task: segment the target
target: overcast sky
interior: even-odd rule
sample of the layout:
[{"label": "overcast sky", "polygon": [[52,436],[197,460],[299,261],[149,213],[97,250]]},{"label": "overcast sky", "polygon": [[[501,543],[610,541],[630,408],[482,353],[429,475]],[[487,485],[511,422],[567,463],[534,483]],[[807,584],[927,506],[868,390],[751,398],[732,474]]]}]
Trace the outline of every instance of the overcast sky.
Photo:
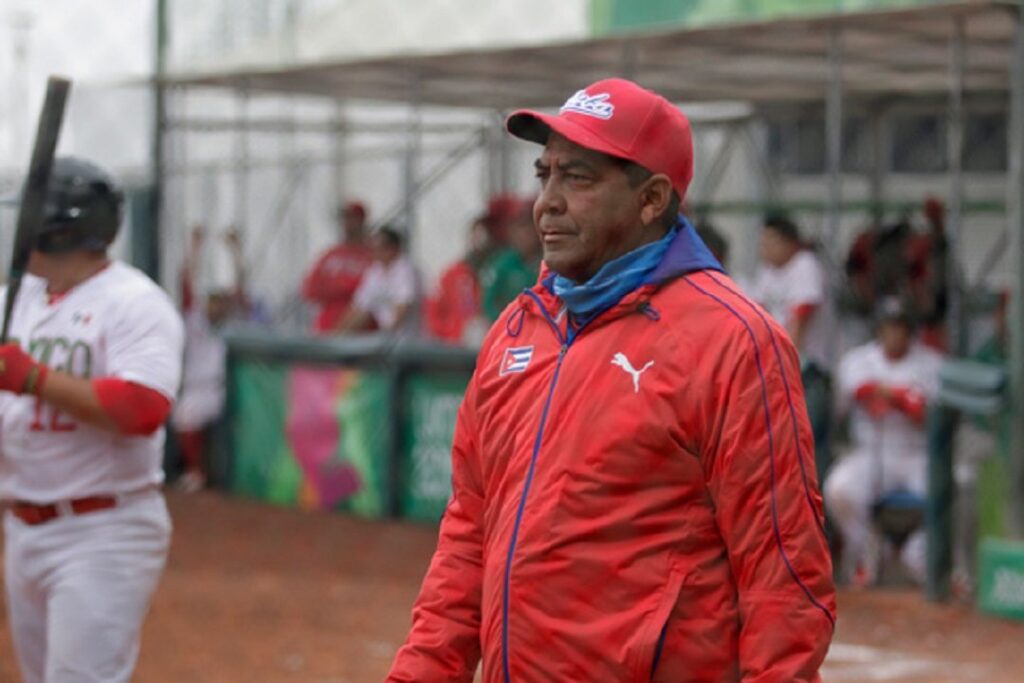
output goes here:
[{"label": "overcast sky", "polygon": [[[90,102],[90,84],[141,77],[149,72],[151,63],[152,0],[47,0],[43,2],[23,0],[0,0],[0,149],[1,169],[22,168],[28,162],[29,146],[48,74],[67,75],[75,80],[67,126],[62,133],[60,151],[77,151],[86,138],[94,137],[79,110],[95,110],[95,103]],[[111,110],[95,112],[86,118],[103,120],[127,105],[110,101]],[[124,148],[135,144],[128,139],[139,136],[122,131],[124,144],[92,140],[107,147]]]}]

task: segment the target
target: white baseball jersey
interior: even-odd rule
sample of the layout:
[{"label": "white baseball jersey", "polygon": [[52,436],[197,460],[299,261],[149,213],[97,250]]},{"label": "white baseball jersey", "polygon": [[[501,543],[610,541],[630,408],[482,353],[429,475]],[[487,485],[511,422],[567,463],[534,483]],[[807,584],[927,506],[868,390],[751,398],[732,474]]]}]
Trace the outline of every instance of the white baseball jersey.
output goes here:
[{"label": "white baseball jersey", "polygon": [[880,418],[872,418],[863,407],[852,398],[859,386],[872,382],[892,388],[898,387],[909,388],[921,393],[929,402],[938,394],[939,374],[942,358],[939,354],[919,343],[914,343],[903,358],[896,360],[889,359],[885,354],[880,343],[873,341],[849,351],[840,361],[838,392],[841,414],[850,411],[850,435],[855,447],[874,450],[880,457],[927,454],[926,430],[900,411],[891,410]]},{"label": "white baseball jersey", "polygon": [[[412,262],[403,255],[386,265],[376,260],[366,272],[362,281],[354,296],[354,302],[357,307],[370,313],[382,330],[391,330],[395,328],[397,315],[397,307],[403,305],[415,305],[419,295],[418,275]],[[410,316],[404,324],[407,329],[415,326],[415,316]]]},{"label": "white baseball jersey", "polygon": [[[759,267],[748,293],[759,303],[782,325],[788,328],[795,309],[803,305],[813,305],[822,308],[826,303],[826,286],[823,270],[815,254],[808,250],[800,250],[786,264],[778,268],[766,265]],[[818,310],[807,323],[799,350],[802,358],[826,367],[826,321],[822,311]]]},{"label": "white baseball jersey", "polygon": [[[135,268],[116,261],[51,303],[43,280],[26,274],[13,311],[11,337],[44,365],[81,377],[113,377],[150,387],[173,401],[179,388],[184,337],[182,321],[169,297],[151,280]],[[126,436],[81,423],[38,398],[0,393],[0,498],[42,503],[90,496],[132,492],[162,482],[163,428],[150,436]]]}]

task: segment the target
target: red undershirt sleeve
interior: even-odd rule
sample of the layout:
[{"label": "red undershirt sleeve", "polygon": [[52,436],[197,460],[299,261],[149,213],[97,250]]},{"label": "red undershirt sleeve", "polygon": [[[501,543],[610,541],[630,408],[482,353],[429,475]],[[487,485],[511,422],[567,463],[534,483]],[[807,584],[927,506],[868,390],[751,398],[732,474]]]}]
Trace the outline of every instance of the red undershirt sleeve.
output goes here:
[{"label": "red undershirt sleeve", "polygon": [[171,402],[158,391],[136,383],[112,377],[104,377],[91,380],[100,404],[109,417],[113,420],[121,433],[131,436],[148,436],[157,431],[165,422],[171,411]]},{"label": "red undershirt sleeve", "polygon": [[791,317],[799,322],[805,322],[810,319],[813,314],[817,311],[818,305],[814,303],[805,303],[795,306],[791,311]]}]

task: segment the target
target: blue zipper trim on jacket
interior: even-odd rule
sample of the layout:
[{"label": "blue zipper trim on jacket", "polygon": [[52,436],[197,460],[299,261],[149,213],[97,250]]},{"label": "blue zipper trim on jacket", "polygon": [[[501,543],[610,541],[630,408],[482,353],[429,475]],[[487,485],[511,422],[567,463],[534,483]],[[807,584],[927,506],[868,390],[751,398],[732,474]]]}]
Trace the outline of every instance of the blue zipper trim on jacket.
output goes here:
[{"label": "blue zipper trim on jacket", "polygon": [[[540,309],[544,317],[554,330],[561,346],[557,362],[542,413],[514,524],[506,561],[503,592],[503,614],[502,647],[503,670],[505,683],[511,683],[509,647],[509,626],[511,569],[526,502],[531,485],[547,419],[549,414],[555,388],[569,344],[542,304]],[[540,304],[539,298],[532,292],[526,292],[531,296]]]},{"label": "blue zipper trim on jacket", "polygon": [[[813,516],[823,533],[825,532],[824,512],[820,517],[813,501],[805,463],[805,456],[800,441],[796,406],[791,391],[789,381],[785,372],[781,372],[781,376],[789,410],[794,438],[806,500]],[[776,336],[763,311],[746,296],[723,283],[710,272],[706,275],[721,288],[742,300],[761,320],[767,331],[773,347],[776,360],[780,368],[784,366],[782,356]],[[820,479],[822,473],[817,473],[819,479],[818,484],[820,488],[824,484]]]},{"label": "blue zipper trim on jacket", "polygon": [[575,336],[571,334],[571,326],[567,326],[567,332],[570,336],[563,335],[556,322],[550,315],[540,298],[536,293],[531,290],[525,290],[525,294],[531,297],[536,303],[540,312],[549,325],[553,330],[561,346],[567,346],[571,344]]},{"label": "blue zipper trim on jacket", "polygon": [[656,646],[650,673],[650,680],[653,682],[656,671],[661,658],[667,634],[667,630],[671,616],[665,620],[665,622],[661,630]]},{"label": "blue zipper trim on jacket", "polygon": [[682,280],[701,294],[715,301],[730,313],[745,329],[753,347],[754,357],[761,387],[761,400],[764,410],[764,417],[768,442],[770,482],[771,515],[772,527],[777,547],[784,563],[791,577],[812,604],[824,614],[834,630],[835,626],[835,616],[814,594],[801,578],[784,547],[778,513],[776,482],[776,470],[773,429],[767,391],[767,381],[756,336],[748,321],[737,310],[724,300],[700,286],[688,276],[683,276]]}]

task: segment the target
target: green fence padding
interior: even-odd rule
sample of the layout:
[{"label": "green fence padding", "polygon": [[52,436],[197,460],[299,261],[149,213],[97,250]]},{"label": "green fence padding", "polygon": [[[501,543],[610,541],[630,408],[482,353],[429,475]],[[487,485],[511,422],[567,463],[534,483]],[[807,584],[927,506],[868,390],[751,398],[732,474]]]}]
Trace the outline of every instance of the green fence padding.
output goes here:
[{"label": "green fence padding", "polygon": [[1024,543],[990,538],[982,541],[979,557],[979,607],[986,612],[1019,620],[1024,620]]},{"label": "green fence padding", "polygon": [[284,505],[296,504],[301,476],[286,446],[283,430],[285,422],[286,405],[283,401],[285,370],[282,366],[241,361],[233,364],[229,384],[229,402],[232,407],[231,432],[234,455],[232,465],[231,490],[238,493],[267,500]]},{"label": "green fence padding", "polygon": [[348,510],[365,517],[384,517],[389,463],[387,455],[390,445],[389,430],[391,390],[388,377],[384,372],[351,371],[354,383],[348,392],[342,397],[338,406],[338,420],[342,427],[337,457],[339,461],[348,461],[354,465],[363,478],[363,487],[349,498],[340,502],[337,509]]},{"label": "green fence padding", "polygon": [[327,366],[305,366],[241,356],[233,361],[229,378],[233,453],[231,489],[235,492],[282,505],[297,505],[311,509],[345,509],[365,517],[383,517],[387,496],[390,408],[390,384],[386,372]]},{"label": "green fence padding", "polygon": [[385,335],[315,338],[297,333],[279,333],[244,327],[231,329],[227,335],[229,354],[227,421],[229,437],[229,488],[235,492],[277,504],[344,511],[371,518],[396,515],[437,522],[450,496],[450,453],[456,413],[475,363],[474,351],[413,339],[396,340]]},{"label": "green fence padding", "polygon": [[456,417],[470,374],[423,373],[410,376],[404,384],[403,409],[403,442],[401,508],[403,516],[422,521],[436,521],[440,519],[451,493],[451,448]]},{"label": "green fence padding", "polygon": [[987,458],[979,464],[976,487],[978,538],[990,537],[995,538],[1004,537],[1008,530],[1006,526],[1006,514],[1010,490],[1010,481],[1004,454],[1003,452],[998,452],[991,457]]}]

